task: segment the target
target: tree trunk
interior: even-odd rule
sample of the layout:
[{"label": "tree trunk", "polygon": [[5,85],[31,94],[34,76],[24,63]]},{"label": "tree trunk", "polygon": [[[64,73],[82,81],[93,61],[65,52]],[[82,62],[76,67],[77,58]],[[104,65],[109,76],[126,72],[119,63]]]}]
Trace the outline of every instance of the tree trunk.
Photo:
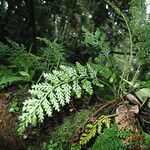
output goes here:
[{"label": "tree trunk", "polygon": [[31,28],[31,36],[32,40],[31,51],[35,54],[37,49],[36,34],[36,23],[35,19],[34,4],[34,0],[25,0],[26,5],[29,12],[29,20]]}]

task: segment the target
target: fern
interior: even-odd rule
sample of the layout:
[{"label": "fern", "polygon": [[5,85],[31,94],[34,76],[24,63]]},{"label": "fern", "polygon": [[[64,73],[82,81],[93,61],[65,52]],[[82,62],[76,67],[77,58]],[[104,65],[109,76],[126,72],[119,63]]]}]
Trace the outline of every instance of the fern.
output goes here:
[{"label": "fern", "polygon": [[18,73],[14,73],[9,69],[8,69],[5,67],[0,67],[0,89],[2,89],[13,83],[23,81],[29,81],[29,78],[26,76],[24,76]]},{"label": "fern", "polygon": [[62,45],[57,43],[55,39],[53,42],[52,42],[44,38],[42,38],[38,37],[39,40],[44,42],[46,45],[46,46],[41,48],[41,52],[40,57],[42,58],[40,66],[42,63],[42,68],[44,68],[43,70],[47,71],[52,70],[50,69],[56,66],[57,68],[60,64],[64,64],[65,60],[64,53],[64,49]]},{"label": "fern", "polygon": [[90,45],[91,45],[96,48],[100,50],[107,58],[108,56],[108,55],[110,51],[109,43],[106,39],[106,34],[99,29],[97,27],[97,31],[96,29],[95,33],[92,33],[87,30],[88,29],[83,28],[82,31],[83,29],[85,39],[84,40],[85,44]]},{"label": "fern", "polygon": [[149,64],[150,62],[150,48],[149,50],[150,43],[149,34],[148,34],[150,31],[150,25],[148,24],[146,25],[141,29],[140,30],[139,32],[138,30],[138,41],[135,45],[136,49],[137,47],[138,52],[137,57],[139,62],[141,62],[141,64],[147,64],[145,63]]},{"label": "fern", "polygon": [[24,53],[26,53],[26,49],[24,45],[23,44],[19,44],[14,41],[13,41],[9,39],[6,40],[9,42],[9,51],[8,52],[11,60],[15,57],[16,57]]},{"label": "fern", "polygon": [[15,65],[19,72],[20,71],[24,71],[28,73],[32,76],[33,76],[35,70],[39,68],[38,65],[39,67],[41,58],[37,56],[26,52],[27,53],[20,54],[20,55],[16,57],[12,60],[11,61],[12,64]]},{"label": "fern", "polygon": [[85,91],[90,94],[92,94],[93,93],[92,84],[95,84],[97,80],[97,72],[93,70],[91,66],[88,64],[85,66],[80,65],[82,64],[76,63],[76,67],[60,66],[60,70],[53,70],[52,73],[45,73],[44,75],[45,81],[42,83],[38,83],[40,84],[33,85],[31,90],[29,90],[31,97],[27,100],[24,103],[22,116],[19,117],[20,121],[20,126],[19,130],[20,132],[24,131],[26,127],[30,124],[34,125],[38,122],[43,122],[44,118],[44,115],[47,114],[48,116],[52,116],[53,111],[60,111],[60,108],[66,104],[70,102],[71,95],[73,95],[73,94],[79,98],[81,97],[81,92]]},{"label": "fern", "polygon": [[2,62],[1,64],[5,65],[5,67],[1,65],[0,68],[0,89],[2,89],[14,83],[22,81],[31,81],[33,75],[39,61],[39,57],[36,56],[26,52],[26,48],[25,48],[22,43],[21,45],[15,42],[8,39],[8,45],[3,45],[5,44],[0,43],[0,49],[1,55],[0,53],[0,58]]},{"label": "fern", "polygon": [[137,56],[138,62],[140,62],[142,64],[150,63],[150,52],[149,48],[150,44],[149,35],[150,27],[149,20],[146,19],[146,16],[149,14],[146,14],[146,5],[145,7],[146,0],[145,2],[142,0],[132,0],[131,2],[131,6],[130,8],[131,14],[133,18],[131,22],[131,27],[133,34],[134,38],[135,36],[137,40],[135,40],[134,45],[134,46],[138,53],[137,52]]},{"label": "fern", "polygon": [[94,122],[94,124],[87,124],[85,132],[81,135],[80,140],[80,144],[83,145],[87,143],[87,141],[88,143],[90,139],[96,136],[97,132],[99,135],[102,131],[102,129],[104,125],[108,128],[110,128],[110,117],[106,116],[101,116],[99,119]]},{"label": "fern", "polygon": [[8,49],[9,49],[8,45],[6,45],[0,42],[0,60],[3,60],[3,57],[5,57],[9,54],[8,51],[9,53]]},{"label": "fern", "polygon": [[20,45],[17,43],[8,39],[7,41],[10,43],[7,45],[0,42],[0,58],[1,64],[7,64],[5,63],[9,64],[11,60],[12,60],[16,57],[26,52],[25,49],[25,48],[22,44]]},{"label": "fern", "polygon": [[106,150],[125,150],[125,148],[121,140],[122,139],[130,135],[129,131],[121,131],[119,132],[116,126],[117,125],[112,125],[111,128],[104,129],[104,132],[99,135],[96,140],[95,144],[93,146],[90,150],[101,150],[99,149]]},{"label": "fern", "polygon": [[75,143],[71,145],[71,150],[81,150],[81,145],[79,143]]},{"label": "fern", "polygon": [[15,42],[8,39],[8,45],[6,45],[2,43],[0,43],[0,54],[1,64],[6,65],[5,70],[3,66],[0,67],[0,78],[1,80],[0,85],[0,89],[4,88],[13,83],[20,81],[30,81],[33,79],[35,72],[38,72],[40,74],[36,74],[37,79],[39,77],[41,72],[44,71],[48,71],[52,68],[59,65],[60,61],[62,64],[62,60],[64,60],[63,54],[63,50],[62,46],[58,44],[54,41],[55,42],[51,42],[45,39],[40,39],[42,40],[49,46],[45,48],[42,48],[42,52],[40,56],[37,56],[26,51],[26,49],[23,44],[19,44]]},{"label": "fern", "polygon": [[[113,89],[108,83],[112,84],[116,82],[115,77],[116,79],[116,75],[113,68],[114,64],[114,62],[112,62],[112,55],[111,58],[109,54],[110,52],[110,43],[108,42],[106,34],[104,32],[97,28],[95,32],[93,33],[84,28],[83,27],[84,37],[85,37],[84,41],[86,45],[90,45],[95,48],[98,49],[98,53],[99,55],[95,58],[94,63],[91,63],[92,68],[98,72],[99,76],[98,77],[100,82],[101,78],[103,81],[100,83],[102,83],[108,87],[110,88],[114,95],[115,97],[116,95],[116,91],[114,91],[118,88],[114,86],[113,85]],[[98,83],[97,86],[102,87],[100,86],[104,86]],[[103,82],[104,80],[105,82],[105,83]],[[117,74],[118,76],[118,71]],[[110,68],[111,66],[111,70]]]},{"label": "fern", "polygon": [[149,149],[150,147],[150,135],[146,133],[144,133],[145,138],[144,139],[145,144]]}]

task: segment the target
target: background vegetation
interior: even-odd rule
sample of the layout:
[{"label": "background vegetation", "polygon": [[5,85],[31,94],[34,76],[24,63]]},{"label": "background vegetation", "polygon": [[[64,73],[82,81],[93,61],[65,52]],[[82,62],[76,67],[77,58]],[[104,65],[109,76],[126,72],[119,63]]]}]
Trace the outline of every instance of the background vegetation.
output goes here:
[{"label": "background vegetation", "polygon": [[[149,46],[150,44],[149,32],[150,28],[149,12],[150,2],[142,0],[115,0],[111,1],[107,0],[75,0],[71,1],[67,0],[0,0],[0,104],[0,108],[13,116],[14,120],[11,127],[13,131],[8,134],[4,132],[6,127],[2,124],[10,124],[4,117],[0,117],[0,133],[4,140],[0,141],[0,149],[13,149],[8,146],[15,142],[14,149],[20,149],[19,144],[17,147],[17,141],[21,142],[21,149],[58,150],[73,150],[88,149],[95,150],[100,149],[104,150],[127,149],[149,149],[150,143],[150,118],[149,114],[150,110],[150,52]],[[138,110],[133,114],[138,114],[136,118],[138,125],[138,132],[134,130],[136,138],[133,139],[131,127],[119,131],[117,122],[114,118],[120,103],[129,107],[138,105]],[[10,134],[15,138],[8,139]],[[142,145],[137,137],[142,139]],[[5,116],[2,112],[1,116]]]}]

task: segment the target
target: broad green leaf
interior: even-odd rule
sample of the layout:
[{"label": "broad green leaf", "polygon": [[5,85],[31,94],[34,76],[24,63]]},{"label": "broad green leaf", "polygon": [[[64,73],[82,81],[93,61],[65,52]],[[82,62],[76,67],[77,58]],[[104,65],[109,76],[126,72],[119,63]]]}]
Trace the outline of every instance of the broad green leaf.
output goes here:
[{"label": "broad green leaf", "polygon": [[140,90],[136,92],[136,96],[137,95],[139,99],[143,101],[145,98],[150,97],[150,88],[144,88],[140,89]]}]

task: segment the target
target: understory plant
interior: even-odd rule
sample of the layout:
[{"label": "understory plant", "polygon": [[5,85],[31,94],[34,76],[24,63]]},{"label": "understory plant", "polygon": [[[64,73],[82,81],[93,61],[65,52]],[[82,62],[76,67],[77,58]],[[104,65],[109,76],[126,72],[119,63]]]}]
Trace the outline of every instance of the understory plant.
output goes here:
[{"label": "understory plant", "polygon": [[126,137],[128,137],[131,133],[128,131],[118,131],[118,130],[116,125],[112,125],[111,128],[104,129],[104,130],[96,139],[95,143],[92,148],[89,149],[92,150],[100,150],[98,149],[107,150],[116,150],[114,149],[120,150],[124,150],[126,149],[123,144],[121,140],[125,138]]},{"label": "understory plant", "polygon": [[41,48],[39,52],[35,55],[26,50],[25,46],[23,44],[19,44],[15,42],[8,39],[8,44],[6,44],[0,43],[0,63],[1,61],[0,70],[0,89],[2,89],[14,83],[27,82],[34,82],[34,78],[37,80],[41,75],[44,72],[46,72],[51,69],[56,68],[65,61],[63,50],[63,46],[60,44],[56,43],[56,41],[50,42],[49,40],[42,38],[37,38],[40,40],[47,44]]},{"label": "understory plant", "polygon": [[[129,21],[129,18],[116,7],[115,4],[110,2],[111,1],[106,0],[109,6],[111,6],[119,17],[124,21],[125,27],[124,27],[128,32],[124,41],[115,46],[116,47],[111,46],[111,39],[109,42],[107,36],[101,29],[97,29],[96,31],[92,33],[88,30],[84,28],[83,29],[85,39],[84,42],[87,46],[91,46],[99,50],[98,56],[93,60],[91,59],[84,65],[78,62],[74,65],[56,65],[60,67],[55,69],[51,69],[47,65],[49,72],[43,73],[42,82],[33,85],[29,91],[30,95],[29,98],[24,101],[22,111],[22,115],[19,117],[20,123],[18,131],[22,134],[29,125],[35,126],[40,123],[44,122],[45,117],[52,117],[53,113],[57,111],[59,112],[63,108],[70,103],[72,97],[74,97],[81,100],[82,95],[86,94],[91,95],[97,91],[101,94],[102,92],[109,96],[109,94],[116,98],[121,99],[125,94],[129,92],[134,91],[137,95],[141,99],[146,96],[146,98],[150,97],[149,92],[149,85],[140,79],[140,70],[143,65],[143,62],[135,64],[138,59],[148,57],[148,61],[146,58],[146,63],[149,62],[149,53],[148,49],[144,49],[142,53],[139,49],[138,54],[134,49],[139,43],[134,43],[132,32]],[[106,116],[102,116],[95,121],[94,124],[88,124],[86,132],[82,133],[79,142],[78,140],[77,146],[85,145],[93,138],[98,135],[98,137],[95,144],[91,150],[99,149],[98,147],[104,148],[108,150],[112,148],[125,149],[121,142],[120,138],[127,136],[126,133],[118,133],[115,127],[110,128],[110,118]],[[117,55],[112,55],[112,49],[118,48],[120,45],[124,45],[126,44],[128,45],[126,51],[121,58],[116,56]],[[102,129],[102,126],[106,126],[108,128],[101,133]],[[109,139],[111,143],[109,148],[106,142]],[[141,108],[145,103],[144,99],[140,106]],[[43,56],[45,57],[50,54],[46,52]],[[50,46],[50,42],[43,40]],[[55,63],[59,62],[61,54],[58,59]],[[49,59],[46,59],[49,65]],[[145,92],[141,94],[141,90]],[[133,55],[134,51],[136,55]],[[125,32],[121,33],[124,34]]]},{"label": "understory plant", "polygon": [[23,110],[23,114],[19,118],[21,122],[20,126],[19,131],[24,131],[26,127],[30,124],[36,125],[36,123],[41,122],[43,122],[45,114],[45,112],[48,116],[52,116],[53,111],[60,111],[60,108],[69,103],[72,95],[76,96],[77,98],[81,98],[81,95],[84,91],[91,95],[92,93],[93,95],[93,90],[92,85],[96,85],[102,87],[102,84],[98,82],[97,77],[97,72],[92,68],[90,64],[88,64],[85,66],[83,66],[79,63],[77,63],[75,67],[64,66],[60,66],[60,70],[55,70],[51,72],[53,73],[45,73],[44,75],[45,81],[42,83],[37,84],[32,86],[32,89],[28,92],[30,92],[31,96],[29,99],[24,102]]},{"label": "understory plant", "polygon": [[[111,70],[97,63],[88,62],[86,66],[85,64],[84,66],[77,62],[75,66],[70,66],[60,65],[59,70],[52,70],[52,72],[43,74],[44,80],[44,82],[33,85],[32,86],[31,90],[29,90],[29,91],[31,95],[24,103],[22,115],[19,117],[20,121],[20,127],[18,131],[23,132],[30,124],[35,125],[38,123],[43,122],[44,120],[45,115],[52,116],[53,111],[60,111],[60,108],[64,106],[70,102],[71,98],[71,96],[74,96],[78,98],[81,98],[82,93],[86,92],[90,95],[94,94],[93,93],[93,89],[92,86],[97,86],[100,88],[104,88],[102,87],[107,86],[114,92],[113,88],[106,82],[104,81],[110,80],[112,74],[113,74]],[[94,41],[93,45],[97,46],[97,44],[99,45],[102,50],[104,50],[102,58],[103,57],[107,59],[108,55],[108,51],[106,54],[105,52],[109,50],[107,44],[103,44],[107,42],[105,38],[104,33],[99,30],[97,30],[95,34],[88,35]],[[86,41],[87,45],[89,42],[86,37],[85,43]],[[104,64],[108,62],[104,61],[103,64]],[[102,43],[99,39],[101,39],[102,37]]]}]

